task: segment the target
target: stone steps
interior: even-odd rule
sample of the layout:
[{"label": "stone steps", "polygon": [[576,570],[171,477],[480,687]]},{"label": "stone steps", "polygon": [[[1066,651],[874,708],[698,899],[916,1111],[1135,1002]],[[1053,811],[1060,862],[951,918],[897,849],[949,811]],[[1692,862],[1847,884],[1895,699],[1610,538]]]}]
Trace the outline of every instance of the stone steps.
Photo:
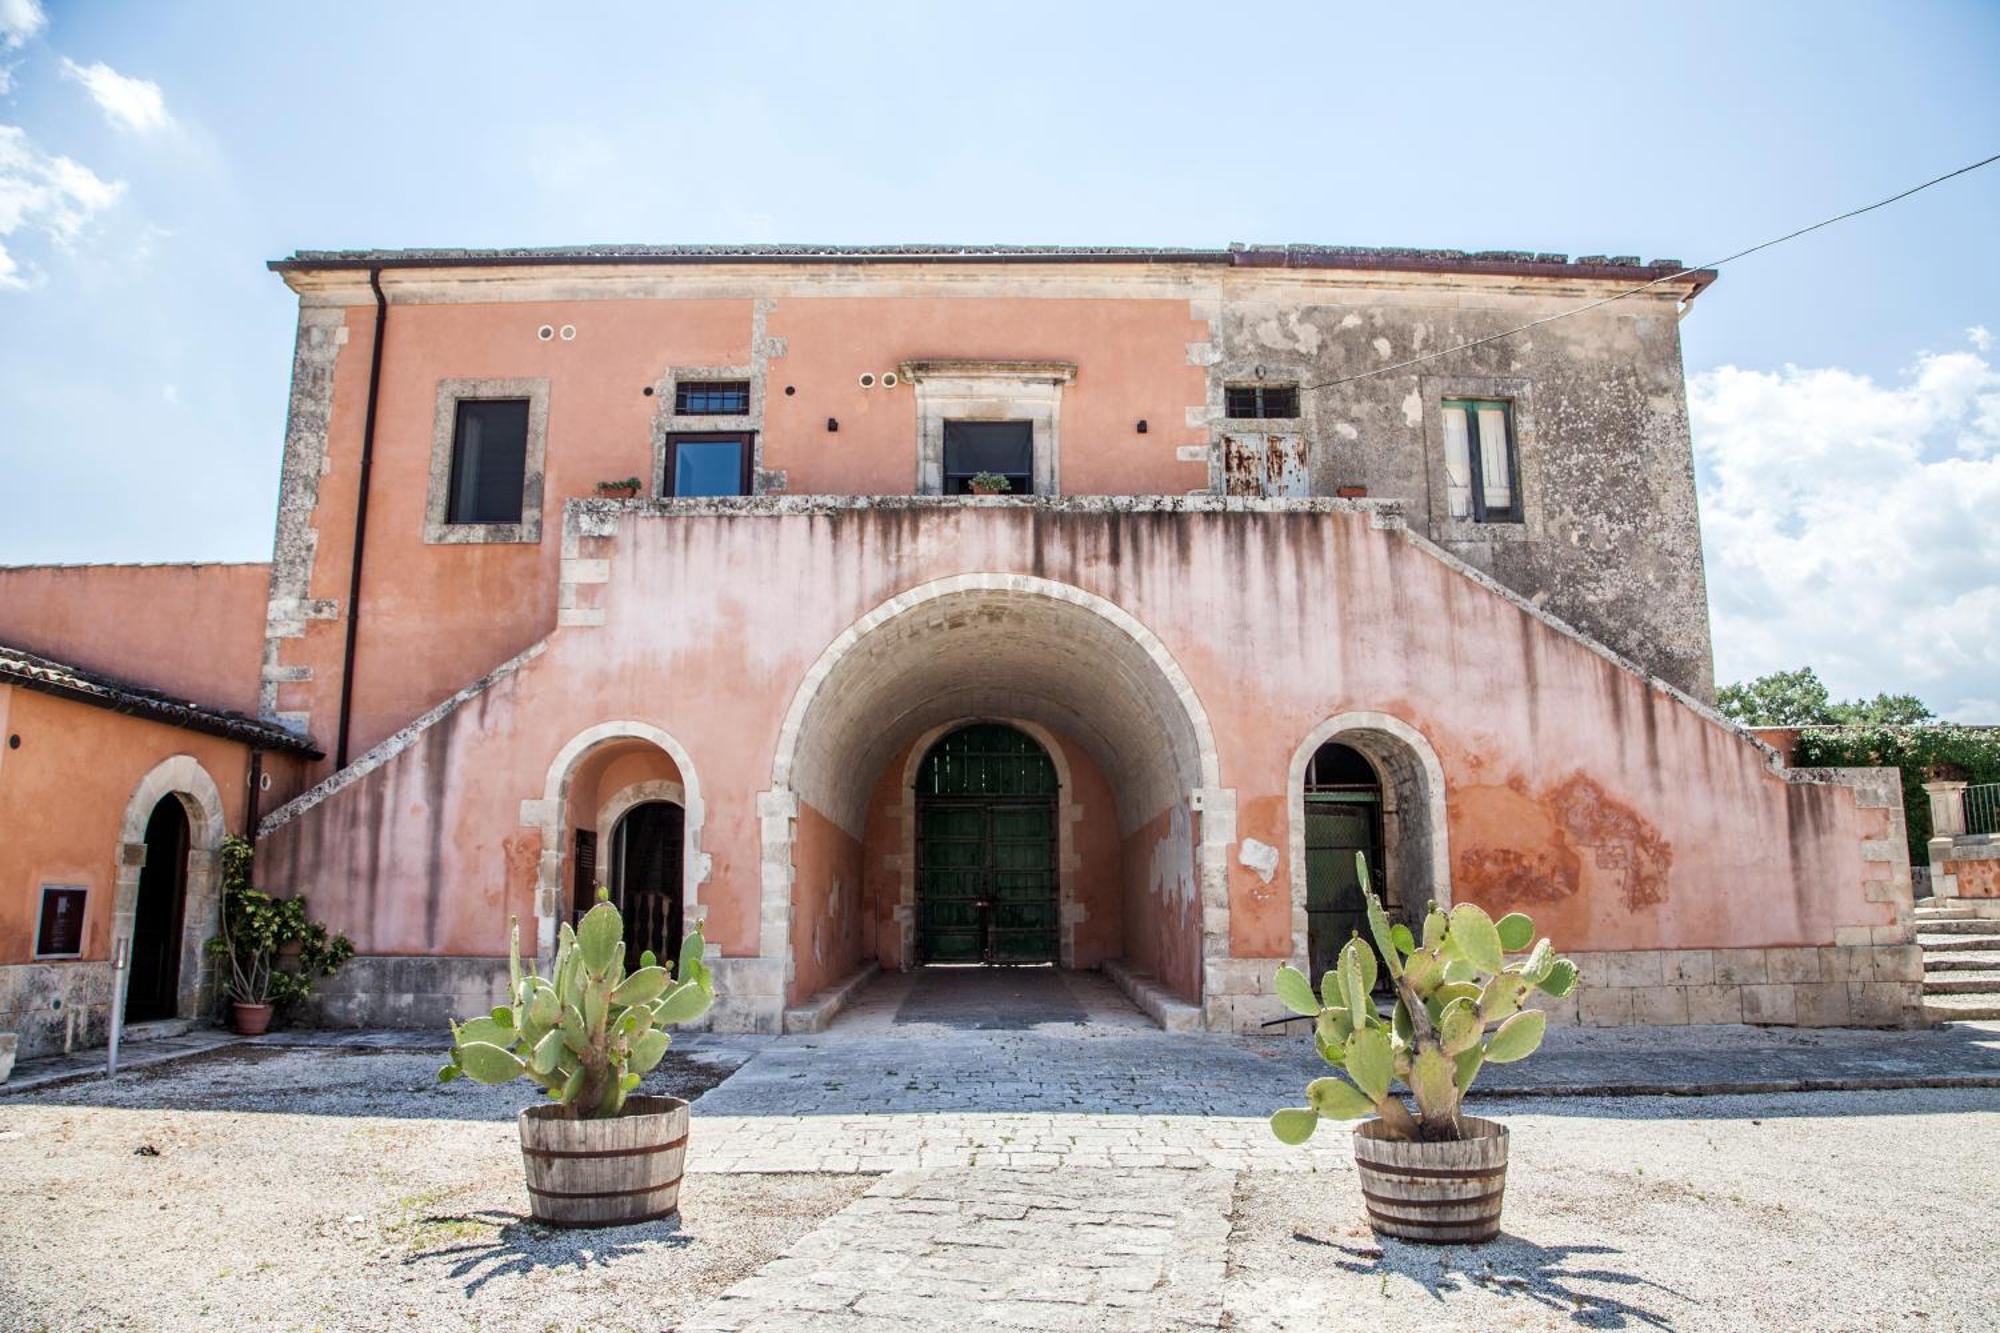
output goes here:
[{"label": "stone steps", "polygon": [[1927,970],[1922,984],[1925,995],[1948,994],[1975,994],[1990,993],[2000,996],[2000,968],[1989,966],[1978,970]]},{"label": "stone steps", "polygon": [[1923,951],[1924,975],[1922,984],[1924,1015],[1933,1023],[2000,1019],[2000,919],[1996,919],[1995,904],[1932,900],[1919,904],[1915,911],[1916,941]]},{"label": "stone steps", "polygon": [[1925,950],[1956,951],[1991,952],[2000,951],[2000,934],[1939,934],[1923,931],[1916,936],[1916,943]]},{"label": "stone steps", "polygon": [[1939,951],[1926,950],[1924,954],[1925,973],[1959,971],[1974,971],[2000,968],[2000,959],[1996,959],[1992,953]]},{"label": "stone steps", "polygon": [[1968,915],[1947,917],[1916,917],[1916,927],[1919,932],[1927,934],[1985,934],[2000,931],[2000,921]]},{"label": "stone steps", "polygon": [[2000,1019],[2000,991],[1980,994],[1963,994],[1927,996],[1924,1001],[1924,1014],[1933,1022],[1975,1021]]}]

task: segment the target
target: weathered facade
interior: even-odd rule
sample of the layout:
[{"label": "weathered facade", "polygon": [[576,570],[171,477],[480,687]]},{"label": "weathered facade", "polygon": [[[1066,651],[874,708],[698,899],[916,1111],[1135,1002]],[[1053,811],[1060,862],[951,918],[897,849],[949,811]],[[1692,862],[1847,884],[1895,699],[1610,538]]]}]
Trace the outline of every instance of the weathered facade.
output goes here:
[{"label": "weathered facade", "polygon": [[[1902,817],[1892,774],[1793,771],[1709,709],[1710,653],[1677,323],[1711,275],[1622,260],[1312,249],[1172,251],[894,249],[305,253],[275,265],[300,296],[300,324],[257,707],[328,752],[260,826],[263,875],[300,892],[361,951],[324,997],[332,1021],[428,1023],[493,1002],[512,917],[540,950],[603,882],[659,947],[702,924],[722,991],[717,1024],[764,1030],[818,1026],[870,969],[976,961],[1104,968],[1167,1025],[1250,1029],[1279,1011],[1268,989],[1277,962],[1321,959],[1353,927],[1353,856],[1368,857],[1397,912],[1461,900],[1530,912],[1586,970],[1559,1016],[1580,1022],[1908,1023],[1919,1014]],[[1646,284],[1643,293],[1441,357],[1426,357]]]},{"label": "weathered facade", "polygon": [[310,742],[253,716],[267,579],[266,566],[198,566],[43,566],[0,570],[0,1031],[16,1032],[26,1057],[102,1044],[115,1006],[114,956],[124,960],[126,1012],[135,1020],[197,1020],[212,1010],[212,969],[202,943],[215,932],[219,901],[217,853],[224,835],[250,830],[259,798],[267,810],[297,790],[301,763],[318,755]]}]

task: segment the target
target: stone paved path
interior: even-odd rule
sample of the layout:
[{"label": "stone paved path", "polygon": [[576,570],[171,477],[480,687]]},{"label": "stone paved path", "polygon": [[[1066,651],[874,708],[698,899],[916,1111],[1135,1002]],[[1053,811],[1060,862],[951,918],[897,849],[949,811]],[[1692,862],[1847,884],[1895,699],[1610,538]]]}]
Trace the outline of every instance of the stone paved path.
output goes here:
[{"label": "stone paved path", "polygon": [[[1241,1181],[1315,1178],[1307,1197],[1353,1201],[1349,1136],[1326,1132],[1299,1149],[1276,1143],[1265,1118],[1322,1071],[1299,1034],[1261,1039],[1161,1033],[1098,976],[1043,973],[978,977],[883,977],[826,1034],[773,1039],[695,1105],[693,1169],[708,1172],[888,1172],[866,1195],[682,1326],[687,1330],[814,1330],[895,1333],[920,1329],[1170,1330],[1223,1328],[1232,1194]],[[2000,1030],[1967,1027],[1926,1033],[1762,1032],[1751,1029],[1556,1033],[1539,1060],[1494,1071],[1500,1096],[1616,1082],[1694,1091],[1709,1083],[1755,1088],[1808,1078],[1828,1084],[1933,1081],[1942,1086],[2000,1086]],[[1324,1311],[1270,1320],[1283,1284],[1228,1317],[1264,1328],[1325,1327]],[[1382,1254],[1363,1232],[1334,1258],[1352,1270],[1356,1257]],[[1002,983],[1022,1008],[995,1016],[989,992]]]},{"label": "stone paved path", "polygon": [[682,1328],[688,1333],[735,1333],[740,1330],[816,1330],[881,1333],[909,1330],[1040,1329],[1148,1333],[1220,1327],[1233,1176],[1217,1172],[954,1170],[892,1173],[783,1257],[728,1292]]}]

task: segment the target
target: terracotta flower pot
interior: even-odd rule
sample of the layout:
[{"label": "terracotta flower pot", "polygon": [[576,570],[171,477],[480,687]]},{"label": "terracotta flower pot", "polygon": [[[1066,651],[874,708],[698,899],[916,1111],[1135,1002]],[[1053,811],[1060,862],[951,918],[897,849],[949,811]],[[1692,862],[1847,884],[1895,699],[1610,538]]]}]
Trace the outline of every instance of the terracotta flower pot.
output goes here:
[{"label": "terracotta flower pot", "polygon": [[608,1227],[662,1219],[676,1213],[689,1129],[688,1102],[671,1096],[629,1096],[620,1115],[601,1119],[571,1119],[560,1104],[537,1105],[520,1112],[519,1128],[532,1217],[543,1224],[571,1228]]},{"label": "terracotta flower pot", "polygon": [[638,492],[638,488],[633,486],[599,486],[596,491],[601,498],[609,498],[624,499],[635,498]]},{"label": "terracotta flower pot", "polygon": [[1508,1130],[1496,1122],[1466,1115],[1459,1119],[1467,1137],[1453,1142],[1408,1141],[1392,1138],[1381,1120],[1368,1120],[1355,1129],[1353,1145],[1367,1216],[1374,1231],[1407,1240],[1433,1244],[1479,1243],[1492,1240],[1499,1234],[1508,1152]]},{"label": "terracotta flower pot", "polygon": [[1336,487],[1336,498],[1366,498],[1368,494],[1368,487],[1364,485],[1344,485]]},{"label": "terracotta flower pot", "polygon": [[240,1002],[232,1002],[232,1027],[237,1034],[247,1036],[261,1036],[268,1030],[274,1009],[270,1004],[248,1004]]}]

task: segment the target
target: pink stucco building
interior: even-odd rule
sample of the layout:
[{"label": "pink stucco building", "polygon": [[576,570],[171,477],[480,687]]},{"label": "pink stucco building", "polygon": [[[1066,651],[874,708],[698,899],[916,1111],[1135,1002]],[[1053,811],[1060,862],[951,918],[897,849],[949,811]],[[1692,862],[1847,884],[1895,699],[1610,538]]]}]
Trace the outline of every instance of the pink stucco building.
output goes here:
[{"label": "pink stucco building", "polygon": [[[492,1002],[512,916],[540,948],[601,882],[658,945],[702,922],[722,992],[716,1024],[767,1031],[820,1025],[869,969],[971,961],[1105,969],[1167,1025],[1247,1029],[1280,1012],[1268,989],[1279,961],[1325,959],[1354,925],[1353,854],[1367,854],[1397,911],[1462,900],[1529,912],[1585,970],[1561,1016],[1588,1023],[1908,1023],[1920,1013],[1904,831],[1893,773],[1795,770],[1716,714],[1677,324],[1712,275],[1626,259],[1318,249],[748,248],[303,253],[275,264],[301,305],[257,711],[324,750],[259,817],[264,879],[301,891],[360,951],[324,999],[332,1021],[427,1023]],[[1649,282],[1641,295],[1441,358],[1426,355]]]}]

